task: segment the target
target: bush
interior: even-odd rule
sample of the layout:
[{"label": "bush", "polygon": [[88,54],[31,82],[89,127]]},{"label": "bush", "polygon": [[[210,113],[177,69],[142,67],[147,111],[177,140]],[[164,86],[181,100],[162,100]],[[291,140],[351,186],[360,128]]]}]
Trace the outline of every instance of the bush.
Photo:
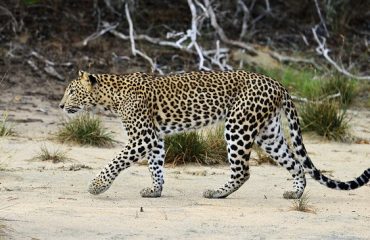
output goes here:
[{"label": "bush", "polygon": [[224,125],[219,125],[217,126],[206,133],[203,138],[205,142],[206,148],[206,158],[205,160],[207,164],[219,164],[226,163],[228,162],[227,157],[227,146],[226,141],[224,135]]},{"label": "bush", "polygon": [[331,101],[326,101],[319,103],[308,103],[302,106],[300,110],[300,114],[301,120],[302,130],[307,131],[313,131],[320,135],[325,137],[331,140],[339,140],[344,141],[348,135],[348,120],[346,116],[346,112],[340,109],[339,104],[335,102]]},{"label": "bush", "polygon": [[323,95],[328,95],[335,94],[339,92],[341,94],[340,98],[340,102],[345,106],[351,104],[355,96],[356,92],[356,86],[357,82],[351,79],[341,76],[337,75],[331,78],[323,84],[321,91]]},{"label": "bush", "polygon": [[13,126],[8,122],[8,113],[4,112],[0,121],[0,137],[2,137],[9,136],[14,134]]},{"label": "bush", "polygon": [[192,132],[188,132],[180,133],[168,136],[165,137],[165,145],[167,150],[166,153],[166,162],[171,162],[174,164],[179,164],[177,163],[183,164],[193,162],[203,163],[205,158],[204,154],[206,151],[206,146],[204,141],[201,135],[194,131]]},{"label": "bush", "polygon": [[175,164],[196,163],[209,165],[212,164],[219,164],[227,162],[227,154],[226,143],[224,139],[223,132],[223,126],[219,126],[214,129],[212,129],[203,134],[194,131],[192,132],[188,132],[180,133],[168,136],[165,137],[166,155],[166,162]]},{"label": "bush", "polygon": [[114,141],[110,133],[103,127],[100,119],[89,114],[85,113],[79,115],[76,117],[65,123],[63,127],[59,129],[59,131],[57,134],[57,139],[63,143],[68,142],[75,143],[83,145],[88,145],[102,147],[108,147],[112,146]]}]

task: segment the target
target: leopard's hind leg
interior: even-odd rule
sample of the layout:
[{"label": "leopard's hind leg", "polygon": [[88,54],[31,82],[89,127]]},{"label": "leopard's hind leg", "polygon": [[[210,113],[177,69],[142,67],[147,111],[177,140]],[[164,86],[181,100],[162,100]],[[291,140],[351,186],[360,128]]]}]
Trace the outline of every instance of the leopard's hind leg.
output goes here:
[{"label": "leopard's hind leg", "polygon": [[206,198],[224,198],[240,188],[250,177],[249,166],[249,162],[251,151],[255,136],[257,135],[259,127],[260,126],[257,117],[251,114],[247,115],[246,105],[242,102],[240,104],[235,106],[227,115],[225,125],[225,136],[227,143],[228,160],[230,164],[231,173],[228,181],[220,188],[213,190],[207,190],[202,194]]},{"label": "leopard's hind leg", "polygon": [[283,197],[287,199],[293,199],[300,198],[303,194],[306,183],[303,167],[300,162],[294,159],[293,155],[290,151],[289,147],[282,131],[281,121],[279,111],[269,122],[268,125],[264,127],[256,137],[256,143],[279,164],[287,169],[292,175],[294,179],[293,182],[293,191],[288,191],[284,193]]}]

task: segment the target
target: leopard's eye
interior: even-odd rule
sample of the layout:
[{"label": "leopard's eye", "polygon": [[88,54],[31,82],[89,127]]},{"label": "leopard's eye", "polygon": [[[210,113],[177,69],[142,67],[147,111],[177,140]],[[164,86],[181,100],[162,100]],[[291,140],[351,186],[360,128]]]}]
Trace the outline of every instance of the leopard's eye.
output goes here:
[{"label": "leopard's eye", "polygon": [[72,89],[69,91],[69,95],[72,95],[75,91],[76,90]]}]

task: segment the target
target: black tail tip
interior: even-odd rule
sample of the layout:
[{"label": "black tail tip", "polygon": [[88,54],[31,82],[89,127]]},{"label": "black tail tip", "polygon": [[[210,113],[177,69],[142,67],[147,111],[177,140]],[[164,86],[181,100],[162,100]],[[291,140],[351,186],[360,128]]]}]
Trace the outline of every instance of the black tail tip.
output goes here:
[{"label": "black tail tip", "polygon": [[366,170],[365,170],[363,174],[365,176],[369,179],[370,179],[370,168]]}]

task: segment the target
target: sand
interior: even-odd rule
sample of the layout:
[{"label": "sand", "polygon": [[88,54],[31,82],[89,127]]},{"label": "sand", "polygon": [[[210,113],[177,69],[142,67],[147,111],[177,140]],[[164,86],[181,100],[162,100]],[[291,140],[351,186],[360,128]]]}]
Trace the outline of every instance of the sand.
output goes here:
[{"label": "sand", "polygon": [[[10,119],[15,122],[16,136],[0,138],[0,239],[352,239],[370,239],[370,186],[367,185],[357,190],[348,192],[331,190],[319,184],[308,176],[307,189],[310,212],[301,212],[293,210],[293,200],[283,199],[282,193],[292,188],[292,178],[286,170],[280,167],[268,165],[251,166],[251,179],[240,189],[226,199],[203,199],[202,190],[218,187],[226,181],[229,173],[228,166],[207,167],[203,166],[166,166],[164,191],[162,197],[155,199],[141,198],[139,193],[142,188],[150,186],[151,179],[146,166],[136,165],[121,173],[107,192],[97,196],[90,195],[87,191],[87,184],[115,154],[119,152],[125,140],[119,120],[111,116],[103,116],[105,125],[115,133],[115,139],[122,141],[113,148],[98,148],[59,144],[52,139],[64,116],[57,108],[57,101],[47,101],[41,97],[19,96],[5,92],[0,103],[0,115],[4,110],[8,110]],[[328,176],[343,180],[350,180],[359,175],[370,166],[370,146],[365,140],[362,144],[349,144],[330,142],[314,136],[306,135],[305,140],[306,147],[316,166],[325,171]],[[351,110],[353,132],[355,136],[370,139],[370,110]],[[68,160],[60,163],[44,162],[33,159],[43,145],[51,149],[58,149],[67,152]]]}]

